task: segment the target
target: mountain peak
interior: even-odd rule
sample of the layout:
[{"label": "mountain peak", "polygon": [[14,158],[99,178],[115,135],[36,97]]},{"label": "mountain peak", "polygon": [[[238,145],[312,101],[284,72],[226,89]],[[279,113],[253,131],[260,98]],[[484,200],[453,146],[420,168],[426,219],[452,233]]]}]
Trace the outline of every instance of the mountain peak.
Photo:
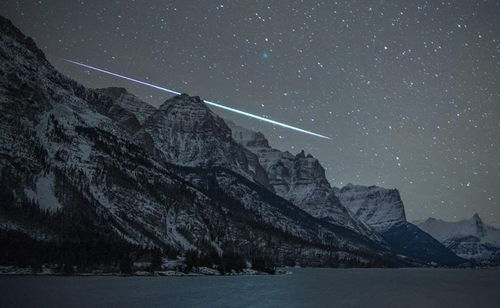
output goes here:
[{"label": "mountain peak", "polygon": [[183,93],[182,93],[166,100],[159,108],[161,110],[167,109],[173,107],[173,106],[178,107],[195,107],[204,109],[209,110],[209,109],[203,102],[199,96],[190,96],[189,94]]},{"label": "mountain peak", "polygon": [[452,222],[430,218],[422,223],[417,224],[417,226],[437,239],[451,249],[458,255],[467,259],[481,259],[485,260],[500,259],[500,230],[486,224],[484,224],[478,213],[476,213],[470,218]]},{"label": "mountain peak", "polygon": [[42,50],[37,47],[36,44],[32,38],[23,34],[10,20],[0,15],[0,32],[1,32],[13,38],[18,42],[23,44],[23,45],[37,56],[38,60],[44,62],[44,64],[48,64],[48,63]]},{"label": "mountain peak", "polygon": [[472,217],[471,219],[478,222],[482,222],[482,220],[479,215],[478,213],[475,213]]},{"label": "mountain peak", "polygon": [[305,158],[305,154],[304,150],[300,150],[302,151],[300,152],[296,155],[296,158]]},{"label": "mountain peak", "polygon": [[268,141],[262,133],[253,131],[249,129],[239,126],[231,121],[226,119],[225,121],[228,126],[231,130],[233,139],[235,140],[244,146],[248,147],[257,148],[270,148]]},{"label": "mountain peak", "polygon": [[103,88],[95,89],[98,91],[106,94],[111,97],[116,98],[120,97],[121,95],[129,93],[126,89],[127,88],[119,87],[105,87],[107,88]]},{"label": "mountain peak", "polygon": [[317,159],[310,154],[306,155],[304,149],[295,155],[287,151],[282,151],[272,148],[262,134],[239,126],[229,121],[225,121],[232,130],[232,135],[235,140],[257,155],[260,163],[267,173],[269,181],[277,195],[291,202],[314,217],[323,219],[332,224],[348,228],[378,241],[379,237],[365,225],[353,217],[349,211],[343,206],[335,195],[334,189],[330,185],[325,175],[325,171]]},{"label": "mountain peak", "polygon": [[[98,93],[101,93],[111,98],[114,104],[109,111],[113,113],[118,113],[117,106],[118,106],[129,112],[133,114],[141,125],[152,115],[156,112],[156,108],[149,104],[141,100],[137,97],[128,91],[124,88],[120,87],[109,87],[105,88],[95,89]],[[121,113],[126,117],[129,115]]]},{"label": "mountain peak", "polygon": [[388,189],[376,186],[372,186],[354,185],[350,183],[337,191],[337,195],[343,205],[350,209],[351,212],[362,221],[376,230],[383,231],[395,225],[407,222],[403,204],[398,189]]},{"label": "mountain peak", "polygon": [[255,154],[246,149],[232,138],[232,131],[221,117],[211,111],[205,103],[197,96],[191,96],[187,94],[180,94],[166,100],[152,116],[145,122],[144,131],[154,140],[164,159],[173,164],[195,167],[209,167],[218,166],[231,170],[265,187],[270,188],[266,175]]}]

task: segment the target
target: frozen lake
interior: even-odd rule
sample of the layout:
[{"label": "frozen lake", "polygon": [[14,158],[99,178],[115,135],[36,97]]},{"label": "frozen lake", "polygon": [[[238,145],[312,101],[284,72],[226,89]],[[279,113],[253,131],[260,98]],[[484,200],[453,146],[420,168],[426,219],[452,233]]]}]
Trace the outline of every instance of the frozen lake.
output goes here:
[{"label": "frozen lake", "polygon": [[500,307],[500,269],[475,270],[470,269],[293,269],[293,274],[272,276],[194,277],[105,277],[101,276],[85,277],[14,277],[0,276],[0,307],[7,307],[258,307]]}]

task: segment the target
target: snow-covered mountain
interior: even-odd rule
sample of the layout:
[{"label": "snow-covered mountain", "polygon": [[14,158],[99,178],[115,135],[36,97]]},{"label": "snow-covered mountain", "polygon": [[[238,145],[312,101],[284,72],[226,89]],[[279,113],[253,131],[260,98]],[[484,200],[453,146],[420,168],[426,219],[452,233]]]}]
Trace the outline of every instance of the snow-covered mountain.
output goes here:
[{"label": "snow-covered mountain", "polygon": [[97,240],[106,247],[152,247],[177,250],[182,253],[189,250],[239,253],[246,258],[265,257],[278,264],[379,266],[436,262],[442,264],[456,264],[461,261],[449,250],[430,236],[406,221],[402,202],[397,191],[374,187],[350,186],[339,189],[331,187],[318,160],[302,152],[295,155],[272,148],[262,134],[245,129],[217,116],[198,98],[184,94],[172,97],[156,109],[122,88],[87,89],[56,71],[30,38],[26,37],[6,19],[0,17],[0,200],[0,241],[9,239],[15,234],[22,234],[22,241],[36,241],[28,247],[37,247],[43,243],[54,245],[83,245],[84,251]]},{"label": "snow-covered mountain", "polygon": [[336,196],[334,190],[326,179],[325,170],[316,158],[309,154],[307,155],[302,151],[295,155],[272,148],[263,134],[241,127],[230,121],[226,121],[231,129],[233,138],[257,156],[260,163],[266,171],[269,181],[276,194],[288,200],[313,216],[329,222],[335,225],[347,227],[356,232],[364,235],[378,242],[384,242],[379,235],[350,213],[340,202]]},{"label": "snow-covered mountain", "polygon": [[481,261],[500,261],[500,229],[491,226],[484,223],[477,213],[470,218],[455,222],[449,222],[434,218],[430,218],[424,221],[416,223],[418,227],[431,235],[453,251],[459,256],[466,259],[471,259]]},{"label": "snow-covered mountain", "polygon": [[318,160],[302,151],[296,155],[278,150],[271,147],[263,134],[239,126],[227,120],[232,132],[233,138],[258,156],[260,163],[266,171],[270,183],[278,195],[290,201],[313,216],[340,226],[346,226],[353,230],[389,247],[395,253],[421,261],[452,265],[459,264],[462,260],[436,240],[407,221],[402,200],[399,193],[396,189],[389,189],[373,186],[369,187],[349,184],[341,189],[331,187],[325,176],[325,171]]},{"label": "snow-covered mountain", "polygon": [[406,218],[403,204],[398,190],[394,189],[387,189],[375,186],[367,186],[349,184],[336,191],[341,203],[347,207],[355,216],[377,231],[382,233],[389,229],[393,226],[401,223],[406,222]]},{"label": "snow-covered mountain", "polygon": [[235,141],[226,123],[203,104],[199,98],[186,95],[175,96],[157,108],[151,107],[123,89],[113,88],[95,90],[86,88],[56,71],[31,39],[25,36],[5,18],[0,18],[0,196],[3,201],[0,205],[0,233],[5,231],[21,233],[33,240],[51,243],[86,243],[98,240],[103,243],[125,242],[144,247],[172,247],[181,251],[192,249],[203,251],[233,251],[247,257],[264,256],[279,264],[330,265],[348,264],[383,265],[400,263],[383,245],[367,236],[372,231],[368,228],[357,233],[357,221],[343,208],[324,182],[309,182],[318,171],[316,160],[300,155],[293,187],[306,187],[296,197],[286,196],[292,200],[306,203],[304,195],[314,199],[311,187],[316,187],[321,200],[336,205],[330,220],[320,219],[274,193],[275,185],[270,185],[268,174],[256,154]]},{"label": "snow-covered mountain", "polygon": [[[185,94],[174,97],[166,101],[157,109],[139,99],[122,88],[105,88],[96,90],[111,97],[114,103],[109,112],[117,122],[128,124],[124,127],[135,129],[134,133],[135,141],[141,144],[146,148],[151,148],[151,144],[156,143],[158,152],[154,155],[160,155],[162,159],[177,165],[182,165],[194,167],[223,166],[247,177],[270,189],[266,173],[257,161],[257,157],[231,139],[231,133],[224,120],[215,114],[197,97],[191,97]],[[131,115],[135,116],[139,123],[133,123]]]},{"label": "snow-covered mountain", "polygon": [[340,202],[350,210],[356,217],[381,234],[385,241],[389,243],[394,252],[421,260],[443,264],[455,265],[464,262],[434,238],[406,220],[403,202],[397,189],[388,189],[376,186],[367,186],[348,184],[340,189],[336,188],[335,190]]}]

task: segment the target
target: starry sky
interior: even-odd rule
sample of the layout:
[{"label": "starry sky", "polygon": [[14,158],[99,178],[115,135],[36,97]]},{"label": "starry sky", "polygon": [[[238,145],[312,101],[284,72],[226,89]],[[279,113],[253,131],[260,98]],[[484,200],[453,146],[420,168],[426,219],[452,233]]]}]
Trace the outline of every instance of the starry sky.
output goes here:
[{"label": "starry sky", "polygon": [[500,226],[500,0],[425,1],[421,0],[279,1],[232,0],[128,1],[17,1],[7,0],[0,11],[26,34],[33,37],[52,63],[63,73],[89,87],[121,86],[155,106],[160,105],[169,94],[65,63],[59,58],[68,58],[227,105],[332,137],[328,140],[306,135],[220,110],[214,112],[243,126],[263,132],[274,147],[296,153],[303,149],[321,160],[332,186],[342,186],[349,183],[395,187],[400,190],[409,221],[423,219],[430,216],[451,220],[469,217],[476,212],[487,222]]}]

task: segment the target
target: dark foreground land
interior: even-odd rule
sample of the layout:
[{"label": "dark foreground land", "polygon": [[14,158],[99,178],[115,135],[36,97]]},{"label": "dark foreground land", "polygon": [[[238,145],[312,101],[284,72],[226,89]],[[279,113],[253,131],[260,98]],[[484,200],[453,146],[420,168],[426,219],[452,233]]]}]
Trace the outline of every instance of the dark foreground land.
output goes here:
[{"label": "dark foreground land", "polygon": [[0,306],[5,307],[211,307],[500,307],[500,269],[293,269],[292,275],[246,276],[160,277],[114,277],[92,276],[88,277],[62,276],[0,276]]}]

